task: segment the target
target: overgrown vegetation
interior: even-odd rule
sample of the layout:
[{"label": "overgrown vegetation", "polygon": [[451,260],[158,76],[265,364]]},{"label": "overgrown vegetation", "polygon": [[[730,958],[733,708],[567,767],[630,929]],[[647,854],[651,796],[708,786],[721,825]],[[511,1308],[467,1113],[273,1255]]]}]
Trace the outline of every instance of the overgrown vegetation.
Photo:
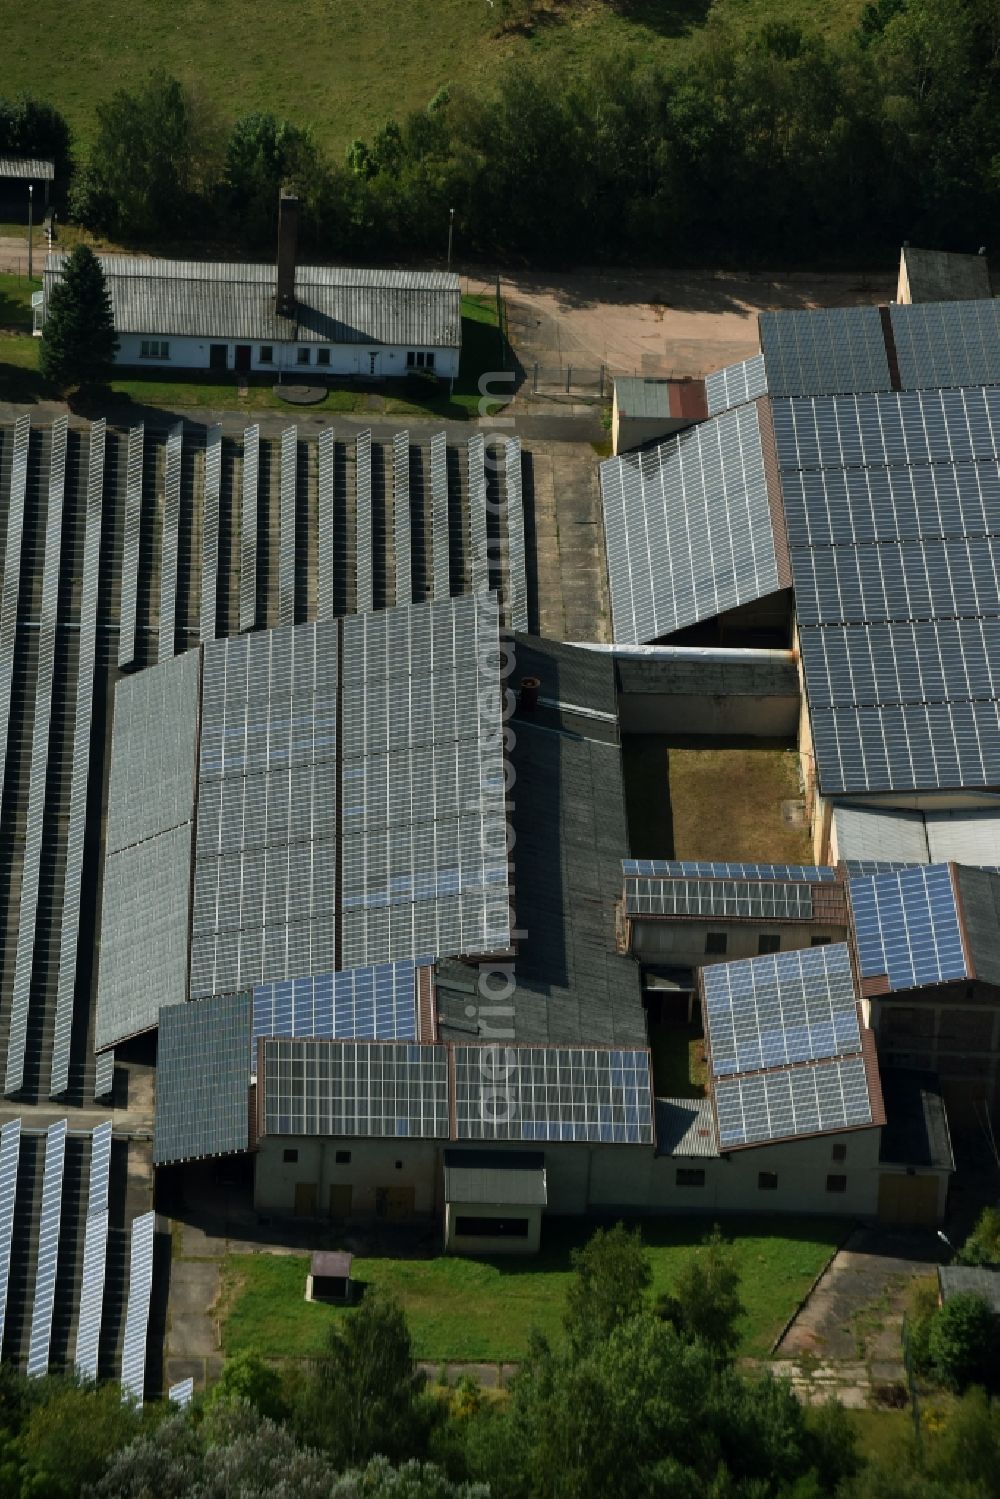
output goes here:
[{"label": "overgrown vegetation", "polygon": [[296,184],[305,202],[304,229],[311,249],[330,259],[442,259],[452,207],[461,255],[541,262],[814,262],[881,254],[903,240],[970,249],[994,242],[1000,225],[998,73],[1000,14],[992,0],[879,0],[865,8],[855,30],[833,35],[781,18],[748,32],[714,8],[699,38],[669,65],[644,52],[613,48],[584,66],[561,64],[555,51],[540,61],[511,61],[489,86],[440,88],[427,105],[353,140],[343,161],[330,161],[301,122],[255,108],[227,122],[166,73],[112,93],[97,108],[97,128],[70,198],[76,213],[90,228],[138,244],[228,243],[248,253],[271,247],[277,186]]},{"label": "overgrown vegetation", "polygon": [[413,1499],[756,1499],[892,1499],[899,1494],[925,1499],[984,1499],[993,1494],[1000,1453],[1000,1413],[980,1390],[972,1390],[918,1443],[894,1426],[888,1451],[866,1433],[867,1458],[858,1446],[857,1425],[835,1401],[815,1410],[799,1404],[787,1383],[762,1372],[742,1372],[732,1362],[743,1296],[734,1249],[714,1232],[672,1303],[653,1300],[653,1268],[639,1236],[620,1226],[597,1234],[574,1256],[574,1277],[560,1329],[551,1336],[536,1333],[508,1390],[489,1396],[471,1378],[430,1388],[414,1366],[414,1349],[404,1314],[392,1299],[371,1289],[348,1315],[330,1326],[321,1358],[277,1371],[253,1353],[231,1359],[217,1385],[182,1414],[158,1403],[139,1410],[121,1401],[117,1386],[83,1387],[58,1379],[27,1381],[0,1367],[0,1492],[14,1499]]}]

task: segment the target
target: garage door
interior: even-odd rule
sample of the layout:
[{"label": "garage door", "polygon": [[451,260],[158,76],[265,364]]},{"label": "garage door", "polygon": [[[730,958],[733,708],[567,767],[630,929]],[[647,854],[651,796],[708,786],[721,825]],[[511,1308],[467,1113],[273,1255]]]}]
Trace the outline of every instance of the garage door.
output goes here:
[{"label": "garage door", "polygon": [[883,1174],[880,1178],[879,1191],[879,1221],[885,1224],[905,1226],[932,1225],[937,1222],[938,1179],[932,1175]]}]

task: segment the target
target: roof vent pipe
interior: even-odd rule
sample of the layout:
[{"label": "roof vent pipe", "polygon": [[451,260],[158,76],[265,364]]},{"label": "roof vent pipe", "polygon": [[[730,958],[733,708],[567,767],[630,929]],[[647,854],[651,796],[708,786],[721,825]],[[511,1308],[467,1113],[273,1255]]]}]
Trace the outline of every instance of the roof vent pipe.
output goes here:
[{"label": "roof vent pipe", "polygon": [[279,316],[292,317],[295,313],[295,284],[299,219],[299,198],[295,195],[283,190],[279,200],[276,290],[276,310]]}]

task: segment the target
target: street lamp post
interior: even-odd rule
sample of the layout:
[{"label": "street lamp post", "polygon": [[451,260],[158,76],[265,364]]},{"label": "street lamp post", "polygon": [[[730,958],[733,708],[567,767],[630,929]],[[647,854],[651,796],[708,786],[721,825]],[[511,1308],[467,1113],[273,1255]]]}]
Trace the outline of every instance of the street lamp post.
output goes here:
[{"label": "street lamp post", "polygon": [[28,280],[32,279],[33,275],[33,247],[32,243],[33,235],[33,184],[29,183],[28,192],[29,197],[28,210]]},{"label": "street lamp post", "polygon": [[453,231],[455,211],[453,207],[449,211],[449,228],[448,237],[447,268],[450,270],[452,259]]}]

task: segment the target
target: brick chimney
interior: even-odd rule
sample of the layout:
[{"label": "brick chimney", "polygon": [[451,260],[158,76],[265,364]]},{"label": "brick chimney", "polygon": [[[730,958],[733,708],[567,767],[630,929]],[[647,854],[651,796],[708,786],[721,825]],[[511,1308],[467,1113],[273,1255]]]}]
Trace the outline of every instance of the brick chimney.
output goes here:
[{"label": "brick chimney", "polygon": [[299,197],[282,190],[279,203],[276,291],[276,311],[280,316],[293,317],[295,312],[295,282],[299,213]]}]

